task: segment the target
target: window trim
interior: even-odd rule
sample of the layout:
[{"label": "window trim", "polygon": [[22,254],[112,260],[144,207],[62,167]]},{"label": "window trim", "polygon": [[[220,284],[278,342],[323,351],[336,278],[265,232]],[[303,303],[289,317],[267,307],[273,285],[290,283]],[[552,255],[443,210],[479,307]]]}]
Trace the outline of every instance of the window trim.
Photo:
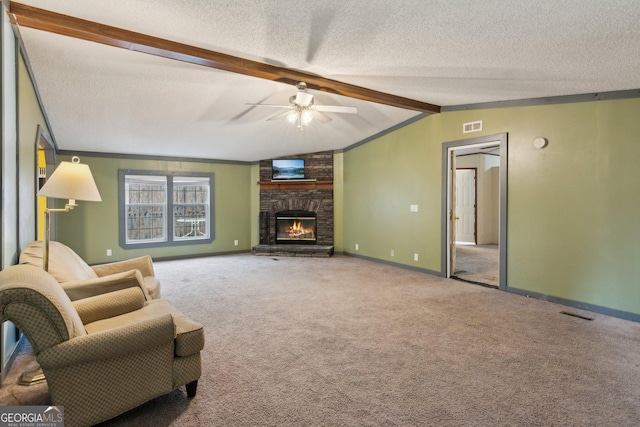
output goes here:
[{"label": "window trim", "polygon": [[[119,246],[125,249],[130,249],[192,245],[205,244],[211,243],[215,238],[215,216],[214,191],[215,173],[168,171],[134,170],[130,169],[118,169],[118,212],[119,234]],[[166,226],[167,240],[161,241],[138,243],[126,243],[127,223],[127,217],[125,213],[126,204],[125,195],[125,177],[128,175],[153,176],[165,176],[167,179],[167,222]],[[209,177],[209,214],[210,234],[208,238],[174,240],[174,228],[173,224],[174,220],[173,197],[173,177]]]}]

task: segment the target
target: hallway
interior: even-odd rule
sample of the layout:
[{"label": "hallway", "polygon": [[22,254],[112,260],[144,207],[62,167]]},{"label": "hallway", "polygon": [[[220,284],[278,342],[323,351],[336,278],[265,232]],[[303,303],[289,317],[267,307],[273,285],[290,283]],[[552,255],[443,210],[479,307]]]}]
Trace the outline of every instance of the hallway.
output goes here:
[{"label": "hallway", "polygon": [[475,283],[489,285],[495,287],[499,286],[499,245],[474,245],[456,244],[456,266],[453,278]]}]

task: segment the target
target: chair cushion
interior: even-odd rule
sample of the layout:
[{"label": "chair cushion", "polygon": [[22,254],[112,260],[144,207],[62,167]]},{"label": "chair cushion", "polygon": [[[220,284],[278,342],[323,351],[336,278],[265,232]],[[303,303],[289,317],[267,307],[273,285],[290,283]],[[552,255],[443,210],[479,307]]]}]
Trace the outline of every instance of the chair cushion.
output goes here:
[{"label": "chair cushion", "polygon": [[131,312],[143,308],[145,304],[145,296],[142,289],[138,287],[131,287],[73,301],[73,304],[77,311],[83,323],[88,324],[100,320]]},{"label": "chair cushion", "polygon": [[175,354],[182,357],[187,356],[194,355],[201,351],[204,347],[204,335],[203,326],[184,315],[178,316],[174,315],[174,320],[176,327],[176,339]]},{"label": "chair cushion", "polygon": [[176,330],[175,347],[175,354],[178,356],[188,356],[200,352],[204,346],[204,333],[202,325],[190,319],[173,306],[165,299],[156,299],[147,302],[146,306],[139,310],[111,318],[90,323],[85,326],[86,331],[90,334],[132,323],[168,314],[173,316]]},{"label": "chair cushion", "polygon": [[149,295],[152,299],[160,299],[160,281],[156,277],[150,276],[145,276],[144,279],[144,286],[147,291]]}]

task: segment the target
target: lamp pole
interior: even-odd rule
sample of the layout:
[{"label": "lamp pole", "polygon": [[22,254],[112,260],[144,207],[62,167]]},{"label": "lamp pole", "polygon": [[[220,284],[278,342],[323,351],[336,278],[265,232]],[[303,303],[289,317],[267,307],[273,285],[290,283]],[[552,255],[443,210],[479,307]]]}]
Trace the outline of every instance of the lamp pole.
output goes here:
[{"label": "lamp pole", "polygon": [[48,272],[49,264],[49,253],[50,231],[50,219],[51,213],[56,212],[68,212],[77,206],[74,199],[69,199],[69,202],[65,206],[65,208],[61,208],[55,209],[45,208],[44,215],[45,239],[43,251],[43,269]]}]

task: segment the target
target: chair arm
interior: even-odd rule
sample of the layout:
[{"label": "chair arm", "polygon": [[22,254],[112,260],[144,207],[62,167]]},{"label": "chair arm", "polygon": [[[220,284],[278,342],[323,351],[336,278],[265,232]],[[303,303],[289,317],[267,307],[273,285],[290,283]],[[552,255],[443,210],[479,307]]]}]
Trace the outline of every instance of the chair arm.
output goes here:
[{"label": "chair arm", "polygon": [[61,285],[71,300],[73,301],[123,289],[134,287],[138,287],[147,295],[146,289],[143,287],[144,280],[139,270],[131,270],[125,272],[114,274],[93,279],[71,282],[67,282]]},{"label": "chair arm", "polygon": [[99,277],[130,270],[139,270],[142,274],[143,277],[154,276],[153,263],[152,258],[148,255],[140,257],[106,264],[96,265],[91,267]]},{"label": "chair arm", "polygon": [[173,318],[169,313],[157,317],[92,334],[77,337],[42,351],[38,354],[37,359],[43,369],[57,369],[97,361],[116,358],[155,348],[173,341],[175,336],[175,330]]},{"label": "chair arm", "polygon": [[140,288],[132,287],[78,300],[72,302],[84,325],[100,320],[117,316],[143,308],[145,304],[145,294]]}]

